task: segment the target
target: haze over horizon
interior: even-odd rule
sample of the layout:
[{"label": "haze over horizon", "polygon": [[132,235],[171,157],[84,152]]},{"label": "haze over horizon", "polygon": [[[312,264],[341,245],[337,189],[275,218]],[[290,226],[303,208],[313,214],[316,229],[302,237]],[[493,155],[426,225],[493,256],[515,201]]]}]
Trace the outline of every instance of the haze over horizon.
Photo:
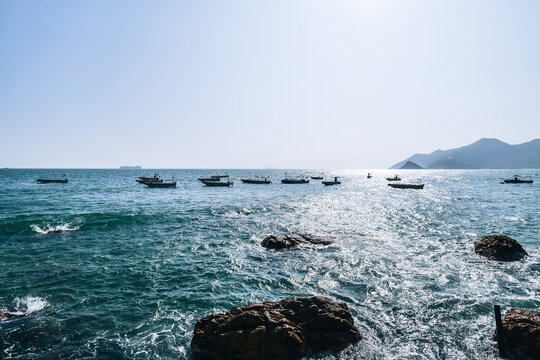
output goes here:
[{"label": "haze over horizon", "polygon": [[385,168],[414,154],[461,147],[483,138],[495,138],[514,145],[540,138],[540,68],[540,28],[537,23],[540,5],[537,1],[507,2],[351,1],[193,2],[94,1],[90,2],[0,1],[0,167],[47,168],[115,168],[121,165],[139,165],[148,168]]}]

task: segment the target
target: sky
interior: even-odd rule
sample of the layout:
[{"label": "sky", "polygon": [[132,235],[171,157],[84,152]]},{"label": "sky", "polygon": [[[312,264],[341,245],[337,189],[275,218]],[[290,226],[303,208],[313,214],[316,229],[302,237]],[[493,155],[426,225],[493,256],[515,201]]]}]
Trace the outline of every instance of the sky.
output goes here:
[{"label": "sky", "polygon": [[540,138],[540,1],[503,1],[371,0],[175,1],[96,0],[90,1],[0,0],[0,167],[115,168],[124,165],[139,165],[149,168],[385,168],[416,153],[424,153],[466,145],[486,136],[514,144]]}]

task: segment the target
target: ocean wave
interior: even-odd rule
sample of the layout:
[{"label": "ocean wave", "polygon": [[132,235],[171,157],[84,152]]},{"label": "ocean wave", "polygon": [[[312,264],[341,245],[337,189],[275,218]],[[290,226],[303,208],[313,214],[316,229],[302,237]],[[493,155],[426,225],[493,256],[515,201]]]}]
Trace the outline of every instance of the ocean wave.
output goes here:
[{"label": "ocean wave", "polygon": [[31,229],[35,232],[41,234],[62,233],[79,230],[81,226],[76,226],[69,223],[53,226],[49,224],[48,224],[43,227],[33,224],[31,225]]}]

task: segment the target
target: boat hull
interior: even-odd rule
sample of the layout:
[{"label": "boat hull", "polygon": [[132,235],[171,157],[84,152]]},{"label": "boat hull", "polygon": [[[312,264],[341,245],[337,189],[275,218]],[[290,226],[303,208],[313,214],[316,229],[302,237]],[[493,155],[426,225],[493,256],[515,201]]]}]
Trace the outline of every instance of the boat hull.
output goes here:
[{"label": "boat hull", "polygon": [[136,182],[143,184],[152,183],[161,183],[164,181],[162,180],[157,180],[153,179],[145,180],[141,179],[137,179]]},{"label": "boat hull", "polygon": [[271,181],[269,180],[263,180],[245,179],[241,179],[242,182],[248,184],[271,184]]},{"label": "boat hull", "polygon": [[387,185],[393,188],[406,189],[422,189],[424,188],[424,184],[389,184]]},{"label": "boat hull", "polygon": [[40,183],[68,183],[68,179],[37,179],[37,182]]},{"label": "boat hull", "polygon": [[281,183],[286,184],[302,184],[309,183],[309,180],[303,179],[297,179],[299,180],[293,179],[283,179],[282,178]]},{"label": "boat hull", "polygon": [[323,181],[322,184],[324,184],[325,186],[338,185],[342,183],[339,181]]},{"label": "boat hull", "polygon": [[523,180],[507,179],[503,181],[505,182],[503,183],[509,183],[513,184],[520,183],[533,183],[533,180]]},{"label": "boat hull", "polygon": [[145,182],[147,183],[143,183],[150,188],[175,188],[177,183],[175,182],[169,182],[171,183],[163,182]]},{"label": "boat hull", "polygon": [[323,178],[324,177],[315,176],[311,176],[311,179],[316,180],[322,180]]},{"label": "boat hull", "polygon": [[387,181],[401,181],[401,179],[399,178],[387,178]]},{"label": "boat hull", "polygon": [[229,182],[211,181],[205,181],[203,182],[206,186],[211,187],[228,187],[234,184],[232,183],[234,182]]}]

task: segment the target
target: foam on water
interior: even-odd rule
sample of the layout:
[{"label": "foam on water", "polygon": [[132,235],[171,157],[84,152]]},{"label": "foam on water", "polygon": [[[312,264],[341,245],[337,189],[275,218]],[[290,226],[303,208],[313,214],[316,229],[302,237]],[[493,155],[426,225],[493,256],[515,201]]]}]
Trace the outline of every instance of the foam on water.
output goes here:
[{"label": "foam on water", "polygon": [[75,226],[69,223],[53,226],[49,224],[46,225],[42,227],[39,226],[34,224],[31,225],[31,229],[35,232],[41,234],[62,233],[79,230],[80,228],[79,226]]},{"label": "foam on water", "polygon": [[18,316],[29,315],[33,313],[41,310],[45,308],[48,304],[46,300],[42,298],[34,296],[28,296],[24,298],[15,298],[15,309],[11,311],[4,309],[4,313],[5,312],[9,314]]}]

